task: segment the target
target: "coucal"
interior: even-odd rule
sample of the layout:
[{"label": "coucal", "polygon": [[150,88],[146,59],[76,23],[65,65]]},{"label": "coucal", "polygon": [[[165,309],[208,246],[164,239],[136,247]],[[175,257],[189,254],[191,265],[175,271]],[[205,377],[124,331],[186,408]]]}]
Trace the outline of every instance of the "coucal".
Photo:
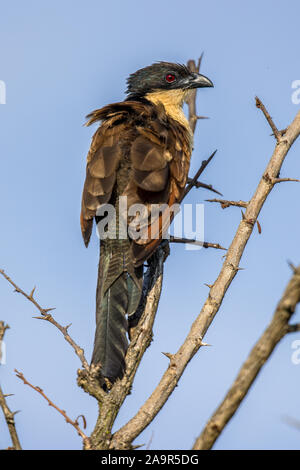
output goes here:
[{"label": "coucal", "polygon": [[[159,62],[132,73],[128,79],[127,97],[124,101],[108,105],[89,114],[87,125],[100,121],[101,125],[94,134],[87,158],[86,176],[82,197],[81,226],[84,243],[88,246],[92,230],[93,220],[97,218],[98,209],[109,203],[115,208],[117,218],[123,214],[118,214],[120,197],[126,195],[128,208],[133,204],[143,204],[146,209],[146,214],[139,225],[141,237],[134,240],[127,234],[121,238],[117,229],[115,238],[104,237],[100,242],[100,256],[96,305],[96,328],[92,364],[100,365],[100,380],[104,386],[108,379],[111,384],[123,376],[125,367],[125,356],[128,345],[128,322],[135,312],[141,299],[143,276],[143,264],[154,252],[161,242],[161,238],[168,228],[170,220],[163,217],[163,211],[157,216],[159,220],[150,217],[150,210],[153,204],[164,207],[180,202],[186,183],[189,169],[193,138],[191,129],[182,109],[183,104],[190,90],[203,87],[213,87],[212,82],[206,77],[198,73],[191,72],[186,66],[167,62]],[[152,230],[154,222],[157,226]]]}]

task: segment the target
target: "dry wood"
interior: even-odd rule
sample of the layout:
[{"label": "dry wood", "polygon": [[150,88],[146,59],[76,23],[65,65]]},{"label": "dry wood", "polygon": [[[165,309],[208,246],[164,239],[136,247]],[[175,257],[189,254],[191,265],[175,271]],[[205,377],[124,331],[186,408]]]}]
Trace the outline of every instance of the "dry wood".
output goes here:
[{"label": "dry wood", "polygon": [[300,265],[293,274],[277,307],[270,323],[251,351],[248,357],[242,366],[235,380],[226,395],[223,401],[209,420],[200,435],[195,442],[193,449],[204,450],[211,449],[213,445],[229,421],[238,409],[242,401],[245,397],[254,381],[276,346],[287,333],[298,330],[297,328],[291,329],[289,323],[290,320],[295,311],[297,305],[300,301]]}]

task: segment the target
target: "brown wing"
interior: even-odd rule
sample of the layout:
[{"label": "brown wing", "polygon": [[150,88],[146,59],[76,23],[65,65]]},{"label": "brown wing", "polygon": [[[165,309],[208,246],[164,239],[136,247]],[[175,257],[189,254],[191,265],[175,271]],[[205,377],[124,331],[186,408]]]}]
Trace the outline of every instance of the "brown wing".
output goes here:
[{"label": "brown wing", "polygon": [[142,264],[156,250],[176,213],[169,209],[175,204],[180,202],[185,186],[188,174],[191,150],[188,137],[184,138],[181,134],[161,123],[156,122],[156,126],[138,128],[139,134],[131,146],[132,178],[125,192],[128,197],[128,208],[131,204],[140,203],[146,207],[142,217],[139,217],[139,238],[132,243],[132,259],[135,266]]},{"label": "brown wing", "polygon": [[[125,102],[115,104],[92,113],[88,125],[100,119],[106,119],[95,133],[87,159],[87,170],[82,199],[81,224],[84,241],[87,247],[91,235],[93,220],[100,205],[109,202],[116,180],[116,174],[123,152],[120,142],[127,141],[132,170],[128,176],[128,183],[123,193],[127,198],[128,209],[134,204],[143,204],[146,209],[143,217],[139,222],[140,228],[139,239],[133,240],[131,254],[135,267],[141,264],[153,253],[160,243],[163,235],[167,230],[174,215],[168,208],[180,201],[185,186],[189,168],[191,150],[190,133],[174,121],[167,121],[164,113],[153,113],[153,109],[138,102]],[[153,204],[160,210],[155,214],[151,213],[151,208]],[[132,223],[134,218],[130,217],[128,222]]]},{"label": "brown wing", "polygon": [[110,199],[116,178],[116,172],[121,156],[121,149],[119,143],[122,132],[124,132],[124,124],[121,124],[113,126],[113,122],[119,117],[115,116],[102,124],[93,136],[92,143],[87,158],[86,178],[84,185],[82,197],[81,220],[81,228],[84,241],[86,246],[88,245],[92,231],[93,221],[97,210],[101,204],[107,203]]}]

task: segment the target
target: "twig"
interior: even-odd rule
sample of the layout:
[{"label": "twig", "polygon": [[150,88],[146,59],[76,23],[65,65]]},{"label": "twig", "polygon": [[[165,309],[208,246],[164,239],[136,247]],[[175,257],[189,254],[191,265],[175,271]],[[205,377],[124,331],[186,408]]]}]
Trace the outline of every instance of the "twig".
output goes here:
[{"label": "twig", "polygon": [[278,130],[272,119],[270,115],[261,101],[258,97],[255,97],[256,102],[256,106],[260,109],[261,109],[266,119],[270,126],[277,141],[278,142],[279,142],[282,135]]},{"label": "twig", "polygon": [[207,160],[203,160],[199,169],[196,173],[194,177],[189,179],[189,181],[187,185],[183,194],[182,200],[183,200],[194,186],[195,186],[200,175],[202,174],[206,167],[208,165],[215,155],[217,151],[216,149],[210,156]]},{"label": "twig", "polygon": [[[196,181],[193,185],[194,187],[199,188],[203,188],[211,191],[222,196],[222,193],[221,193],[215,189],[213,187],[211,184],[206,184],[202,182]],[[192,178],[188,178],[187,180],[187,184],[191,182],[192,182]]]},{"label": "twig", "polygon": [[170,236],[170,242],[175,243],[192,244],[197,246],[201,246],[205,248],[212,248],[224,250],[226,251],[226,248],[222,247],[220,244],[216,243],[203,242],[201,241],[191,239],[175,237],[174,236]]},{"label": "twig", "polygon": [[[158,413],[171,395],[188,363],[200,348],[202,340],[220,307],[226,292],[238,271],[240,260],[253,230],[254,225],[266,199],[273,187],[262,177],[253,196],[249,202],[244,217],[241,221],[233,240],[227,252],[226,257],[218,277],[210,289],[209,295],[203,306],[199,315],[194,322],[188,335],[177,353],[173,355],[173,359],[156,388],[151,395],[133,418],[118,431],[114,435],[111,442],[111,448],[128,448],[136,437],[145,429]],[[294,120],[287,129],[284,138],[278,142],[266,169],[266,173],[273,177],[277,177],[288,151],[300,133],[300,113],[299,111]]]},{"label": "twig", "polygon": [[[3,412],[5,420],[7,424],[13,447],[9,449],[22,450],[21,446],[17,432],[14,417],[17,412],[12,412],[8,406],[6,400],[7,397],[11,396],[11,394],[4,394],[0,385],[0,406]],[[2,341],[6,330],[10,328],[7,324],[6,326],[3,321],[0,321],[0,341]]]},{"label": "twig", "polygon": [[220,203],[222,209],[229,208],[227,207],[233,206],[247,208],[247,207],[249,203],[244,201],[232,201],[220,199],[207,199],[206,202],[211,202]]},{"label": "twig", "polygon": [[32,303],[38,309],[42,316],[40,317],[35,317],[33,318],[44,320],[49,322],[57,328],[58,328],[63,335],[65,339],[71,346],[74,350],[76,354],[79,358],[81,362],[83,367],[87,370],[89,370],[89,365],[84,355],[84,350],[78,346],[68,333],[68,328],[72,325],[68,325],[64,327],[57,322],[49,312],[55,309],[51,308],[42,308],[39,304],[34,297],[35,287],[32,290],[30,294],[28,294],[21,289],[4,271],[5,270],[0,269],[0,274],[14,287],[15,291],[19,293]]},{"label": "twig", "polygon": [[270,323],[251,351],[247,359],[242,366],[234,382],[222,402],[208,422],[198,438],[195,442],[193,449],[204,450],[211,449],[213,445],[229,421],[236,412],[262,368],[270,356],[276,346],[286,334],[291,331],[289,323],[290,319],[294,313],[297,305],[300,301],[300,265],[289,282],[281,299],[277,307]]},{"label": "twig", "polygon": [[[161,246],[148,261],[149,265],[145,277],[143,300],[140,305],[140,309],[142,314],[139,318],[138,324],[131,333],[131,341],[126,356],[126,370],[122,380],[117,380],[110,390],[109,394],[100,397],[99,415],[93,432],[91,436],[93,447],[99,449],[108,449],[111,437],[110,432],[119,410],[123,403],[126,397],[130,392],[135,375],[141,360],[147,348],[150,344],[152,340],[152,329],[156,314],[161,293],[163,276],[163,265],[166,255],[165,249],[167,249],[167,244],[165,247]],[[85,371],[79,371],[78,380],[78,384],[86,391],[97,398],[99,391],[99,382],[94,383],[87,375]]]},{"label": "twig", "polygon": [[23,373],[22,373],[15,369],[16,375],[20,380],[22,380],[25,385],[27,385],[36,391],[47,401],[49,406],[53,407],[55,409],[65,418],[66,422],[72,425],[76,430],[78,434],[83,440],[85,450],[89,450],[91,449],[91,445],[90,438],[86,436],[84,432],[81,429],[78,423],[78,417],[74,422],[71,418],[70,419],[66,413],[66,411],[61,409],[50,400],[40,387],[32,385],[24,376]]}]

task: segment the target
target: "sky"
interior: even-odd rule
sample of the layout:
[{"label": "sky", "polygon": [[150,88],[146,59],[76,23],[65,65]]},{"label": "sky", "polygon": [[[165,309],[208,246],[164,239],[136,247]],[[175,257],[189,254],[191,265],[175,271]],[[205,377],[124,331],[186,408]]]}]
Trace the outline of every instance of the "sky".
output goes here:
[{"label": "sky", "polygon": [[[229,200],[250,200],[274,148],[274,139],[262,113],[254,106],[256,94],[263,101],[279,128],[286,128],[299,110],[292,83],[300,79],[299,60],[299,1],[290,0],[283,6],[280,0],[243,2],[232,0],[141,1],[59,0],[0,2],[0,79],[6,86],[6,104],[0,104],[0,209],[2,224],[0,235],[0,266],[28,293],[36,284],[36,297],[43,307],[56,307],[55,318],[64,325],[71,323],[70,334],[84,349],[87,357],[91,357],[94,332],[95,291],[98,259],[98,241],[95,232],[88,250],[82,242],[79,223],[81,194],[85,173],[85,159],[95,127],[83,128],[86,114],[109,103],[124,100],[127,75],[158,60],[183,63],[204,53],[201,72],[214,82],[215,88],[199,90],[197,101],[198,113],[210,118],[198,122],[190,172],[191,176],[214,149],[219,150],[201,180],[213,184]],[[224,396],[250,350],[269,322],[291,274],[287,261],[300,262],[299,186],[296,182],[276,186],[267,200],[259,217],[262,234],[254,230],[240,263],[244,270],[238,273],[227,293],[222,306],[204,338],[212,347],[201,348],[186,369],[176,389],[158,416],[134,443],[150,445],[150,449],[189,449],[205,424]],[[97,415],[97,402],[76,386],[76,372],[81,363],[53,325],[32,318],[37,314],[32,305],[13,290],[4,279],[0,279],[0,319],[11,325],[5,336],[7,363],[0,367],[1,385],[5,392],[14,394],[8,402],[12,410],[20,410],[16,422],[23,449],[81,449],[81,440],[73,428],[36,393],[15,377],[14,368],[22,371],[27,379],[39,386],[72,417],[85,414],[88,433],[92,431]],[[138,371],[131,395],[126,399],[114,426],[115,431],[134,415],[153,390],[168,365],[162,351],[177,352],[209,293],[205,283],[212,285],[222,265],[222,252],[211,249],[188,252],[183,245],[174,245],[165,266],[164,286],[154,329],[154,339]],[[286,415],[300,420],[299,378],[300,366],[292,362],[292,344],[300,333],[286,336],[277,347],[236,414],[215,444],[215,449],[300,449],[300,432],[285,422]],[[238,208],[223,209],[206,201],[213,193],[193,189],[187,199],[188,204],[204,203],[205,239],[229,247],[242,214]],[[282,177],[300,178],[299,140],[289,152],[281,172]],[[10,446],[9,436],[1,416],[0,449]],[[297,311],[293,322],[300,318]]]}]

